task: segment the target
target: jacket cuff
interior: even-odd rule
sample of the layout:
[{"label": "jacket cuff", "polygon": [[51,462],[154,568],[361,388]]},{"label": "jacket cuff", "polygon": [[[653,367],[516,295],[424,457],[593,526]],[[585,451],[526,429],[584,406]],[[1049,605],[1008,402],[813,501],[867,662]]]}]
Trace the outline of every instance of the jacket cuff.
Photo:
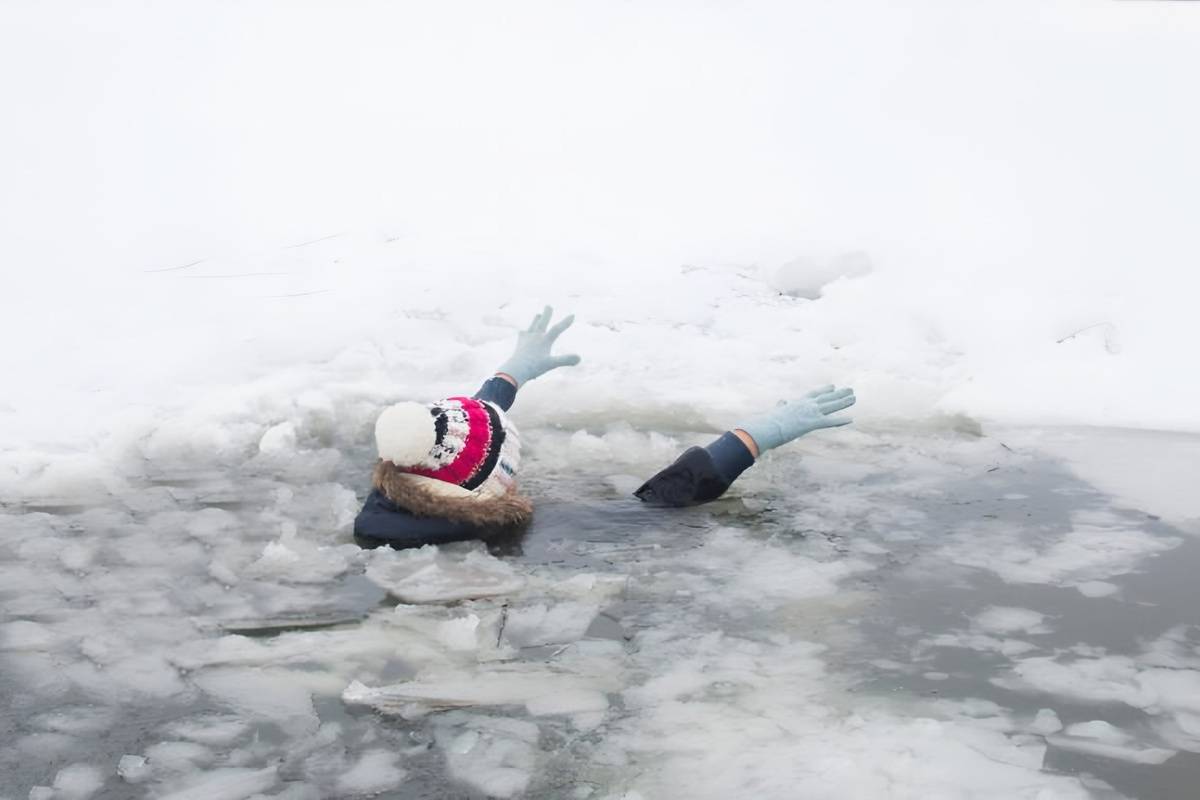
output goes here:
[{"label": "jacket cuff", "polygon": [[510,382],[500,377],[493,377],[486,381],[473,398],[494,403],[507,412],[514,403],[518,388]]},{"label": "jacket cuff", "polygon": [[731,432],[727,432],[719,438],[704,448],[709,454],[716,470],[727,483],[731,483],[754,463],[754,457],[741,439]]}]

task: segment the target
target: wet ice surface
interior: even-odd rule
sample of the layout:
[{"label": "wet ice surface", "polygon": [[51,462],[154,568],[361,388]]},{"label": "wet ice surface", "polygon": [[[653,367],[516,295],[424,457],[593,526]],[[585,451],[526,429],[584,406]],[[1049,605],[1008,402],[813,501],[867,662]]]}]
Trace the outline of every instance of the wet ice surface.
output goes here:
[{"label": "wet ice surface", "polygon": [[[1200,780],[1200,631],[1195,621],[1200,544],[1194,523],[1171,524],[1086,482],[1032,446],[1029,431],[979,437],[943,428],[818,436],[765,458],[720,503],[681,511],[650,510],[628,497],[629,489],[697,437],[646,434],[618,425],[586,434],[530,430],[526,489],[539,503],[535,524],[521,540],[404,552],[359,551],[346,529],[370,466],[367,452],[316,448],[273,460],[270,450],[214,464],[129,463],[123,489],[107,502],[79,504],[66,497],[6,510],[0,554],[1,797],[105,798],[396,797],[680,798],[789,797],[1185,798]],[[1120,434],[1096,429],[1087,441],[1101,451]]]}]

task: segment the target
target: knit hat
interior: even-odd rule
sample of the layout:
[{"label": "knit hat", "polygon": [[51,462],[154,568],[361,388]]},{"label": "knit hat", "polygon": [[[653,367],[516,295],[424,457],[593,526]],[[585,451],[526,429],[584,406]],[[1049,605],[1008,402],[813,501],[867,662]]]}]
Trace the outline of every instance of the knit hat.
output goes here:
[{"label": "knit hat", "polygon": [[419,482],[432,491],[453,496],[473,495],[484,496],[501,496],[513,487],[515,474],[519,464],[519,441],[516,429],[497,406],[489,402],[465,397],[452,397],[429,404],[409,402],[398,403],[384,410],[376,422],[375,435],[379,458],[394,465],[402,473],[424,479]]}]

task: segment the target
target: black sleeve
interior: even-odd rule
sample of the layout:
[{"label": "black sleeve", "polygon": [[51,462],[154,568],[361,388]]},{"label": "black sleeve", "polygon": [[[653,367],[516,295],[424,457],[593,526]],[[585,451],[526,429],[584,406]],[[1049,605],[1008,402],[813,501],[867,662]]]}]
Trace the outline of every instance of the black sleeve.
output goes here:
[{"label": "black sleeve", "polygon": [[354,536],[356,543],[365,548],[373,548],[386,545],[398,549],[418,547],[428,544],[438,544],[484,538],[496,531],[461,522],[431,517],[419,517],[392,503],[377,490],[372,490],[354,522]]},{"label": "black sleeve", "polygon": [[699,504],[713,500],[721,496],[741,473],[754,463],[754,457],[737,436],[730,432],[725,434],[705,448],[693,447],[684,452],[675,462],[651,478],[634,493],[639,499],[653,504],[677,507]]},{"label": "black sleeve", "polygon": [[505,411],[509,410],[515,400],[518,388],[504,378],[494,377],[484,382],[473,398],[494,403]]}]

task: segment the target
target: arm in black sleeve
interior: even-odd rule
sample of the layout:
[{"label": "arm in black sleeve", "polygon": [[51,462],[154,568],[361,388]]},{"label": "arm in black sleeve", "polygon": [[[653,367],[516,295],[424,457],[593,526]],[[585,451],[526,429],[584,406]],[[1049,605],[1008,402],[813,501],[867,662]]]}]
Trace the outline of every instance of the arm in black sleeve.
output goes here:
[{"label": "arm in black sleeve", "polygon": [[754,463],[754,458],[744,443],[732,432],[728,432],[704,448],[693,447],[684,452],[675,462],[651,478],[633,494],[642,500],[658,505],[678,507],[704,503],[720,497],[741,473]]},{"label": "arm in black sleeve", "polygon": [[473,398],[494,403],[504,411],[508,411],[515,400],[518,388],[506,379],[498,377],[493,377],[484,382]]}]

